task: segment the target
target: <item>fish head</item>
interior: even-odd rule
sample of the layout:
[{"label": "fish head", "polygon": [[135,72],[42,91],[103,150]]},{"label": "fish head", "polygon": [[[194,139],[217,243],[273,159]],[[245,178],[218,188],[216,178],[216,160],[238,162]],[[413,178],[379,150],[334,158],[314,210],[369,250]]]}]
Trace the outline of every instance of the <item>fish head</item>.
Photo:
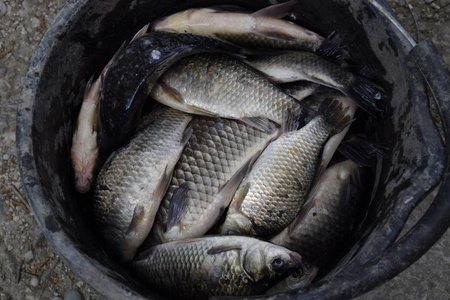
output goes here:
[{"label": "fish head", "polygon": [[270,288],[266,293],[266,295],[274,295],[280,293],[286,292],[299,289],[308,285],[309,285],[316,276],[318,272],[318,268],[315,266],[307,262],[303,262],[302,266],[300,268],[296,269],[287,277],[283,279],[279,282]]},{"label": "fish head", "polygon": [[90,189],[93,183],[93,176],[92,172],[86,171],[80,171],[75,177],[75,186],[77,191],[82,194],[88,192]]},{"label": "fish head", "polygon": [[302,287],[306,286],[311,283],[311,282],[316,276],[318,272],[318,267],[309,263],[305,262],[303,262],[302,266],[299,268],[294,270],[290,276],[289,276],[285,279],[287,288],[291,290],[298,289]]},{"label": "fish head", "polygon": [[162,31],[180,33],[186,33],[191,32],[190,26],[192,23],[192,19],[196,14],[199,9],[187,9],[189,10],[182,11],[160,19],[152,23],[151,27],[152,31]]},{"label": "fish head", "polygon": [[285,277],[295,270],[302,267],[302,263],[300,255],[285,248],[267,243],[261,243],[259,242],[248,248],[244,255],[243,264],[243,268],[251,280],[256,283],[269,283],[281,278]]},{"label": "fish head", "polygon": [[[98,153],[98,147],[92,151],[81,153],[82,157],[78,159],[72,159],[75,179],[75,186],[76,190],[80,193],[84,193],[88,192],[93,184],[94,178],[94,170],[97,165]],[[72,151],[72,157],[78,154]]]}]

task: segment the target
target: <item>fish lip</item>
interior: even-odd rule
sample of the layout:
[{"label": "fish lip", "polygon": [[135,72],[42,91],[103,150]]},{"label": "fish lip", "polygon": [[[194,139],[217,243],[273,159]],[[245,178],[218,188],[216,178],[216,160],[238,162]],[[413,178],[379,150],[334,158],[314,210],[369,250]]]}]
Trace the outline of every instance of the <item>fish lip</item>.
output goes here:
[{"label": "fish lip", "polygon": [[76,189],[79,193],[83,194],[88,192],[91,189],[92,185],[92,180],[88,178],[80,176],[75,180],[76,182]]},{"label": "fish lip", "polygon": [[301,257],[298,253],[294,252],[290,252],[289,255],[289,256],[292,260],[294,264],[292,267],[293,268],[301,268],[303,264],[302,261]]}]

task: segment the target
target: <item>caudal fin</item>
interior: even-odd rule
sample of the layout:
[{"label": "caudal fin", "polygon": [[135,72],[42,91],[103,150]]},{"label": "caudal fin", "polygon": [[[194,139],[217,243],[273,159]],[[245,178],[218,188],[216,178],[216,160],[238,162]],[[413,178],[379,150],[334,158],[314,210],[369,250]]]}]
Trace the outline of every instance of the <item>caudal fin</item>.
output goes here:
[{"label": "caudal fin", "polygon": [[378,144],[365,138],[353,136],[345,140],[340,144],[337,150],[344,156],[358,165],[362,167],[370,167],[375,166],[379,158],[383,158],[387,157],[388,149],[380,144]]},{"label": "caudal fin", "polygon": [[362,76],[355,75],[351,83],[347,89],[343,92],[349,96],[356,104],[368,113],[374,116],[378,113],[383,111],[377,106],[376,102],[381,100],[385,98],[385,92],[383,88],[369,79]]},{"label": "caudal fin", "polygon": [[340,34],[334,31],[326,37],[320,46],[315,53],[329,60],[334,61],[345,61],[350,59],[350,55],[349,53],[343,44],[343,42],[345,35]]},{"label": "caudal fin", "polygon": [[324,99],[319,108],[319,113],[330,126],[334,129],[334,133],[337,133],[341,131],[352,122],[352,118],[349,113],[349,107],[344,108],[341,102],[336,100],[329,98]]}]

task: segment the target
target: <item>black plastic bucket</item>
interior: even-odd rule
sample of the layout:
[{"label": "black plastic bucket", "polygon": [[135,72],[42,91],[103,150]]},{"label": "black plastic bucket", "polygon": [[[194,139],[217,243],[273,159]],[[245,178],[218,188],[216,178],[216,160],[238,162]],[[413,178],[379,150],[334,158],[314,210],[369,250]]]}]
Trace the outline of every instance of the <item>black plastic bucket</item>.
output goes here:
[{"label": "black plastic bucket", "polygon": [[[444,131],[445,140],[448,140],[450,83],[448,72],[432,44],[427,41],[416,46],[402,31],[388,6],[382,1],[368,0],[364,1],[300,0],[291,20],[326,35],[332,31],[349,32],[355,41],[350,49],[356,61],[373,69],[388,90],[389,98],[382,103],[384,117],[374,122],[368,122],[370,137],[389,147],[389,156],[376,166],[369,207],[346,254],[327,275],[307,288],[292,294],[281,294],[275,299],[347,299],[368,291],[393,277],[413,263],[435,243],[448,227],[450,222],[450,188],[448,178],[448,150],[442,141],[431,114],[427,94],[427,84],[436,101]],[[101,249],[93,229],[89,211],[89,196],[81,197],[75,192],[69,154],[73,129],[81,103],[86,83],[92,74],[101,70],[122,42],[151,20],[186,8],[227,4],[235,4],[254,10],[270,5],[272,1],[253,0],[205,1],[182,0],[148,1],[111,0],[107,1],[87,0],[73,1],[68,2],[50,27],[37,49],[26,77],[22,98],[23,103],[18,112],[17,139],[20,167],[27,196],[35,215],[47,238],[69,267],[88,284],[109,299],[148,299],[159,298],[118,264],[110,260]],[[417,224],[403,238],[397,238],[413,208],[440,182],[440,188],[429,209]]]}]

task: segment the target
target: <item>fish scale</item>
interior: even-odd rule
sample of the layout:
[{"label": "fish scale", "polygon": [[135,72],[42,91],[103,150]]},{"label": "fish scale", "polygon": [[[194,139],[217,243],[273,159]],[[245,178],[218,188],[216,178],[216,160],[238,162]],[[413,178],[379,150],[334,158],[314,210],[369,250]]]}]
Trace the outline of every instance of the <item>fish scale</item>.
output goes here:
[{"label": "fish scale", "polygon": [[350,161],[343,161],[330,167],[321,175],[311,193],[305,206],[300,213],[296,220],[279,234],[271,239],[271,242],[301,253],[309,261],[321,267],[326,265],[335,258],[350,235],[363,202],[361,197],[363,192],[364,170],[354,163]]},{"label": "fish scale", "polygon": [[[297,119],[302,111],[301,104],[286,94],[259,72],[235,58],[228,55],[212,54],[210,55],[193,55],[181,60],[165,72],[151,92],[151,96],[158,101],[173,108],[196,114],[221,117],[241,120],[253,126],[269,131],[272,126],[268,120],[280,125],[285,125],[293,119]],[[227,133],[218,133],[218,137],[225,137]]]},{"label": "fish scale", "polygon": [[[306,182],[311,182],[316,172],[308,167],[308,161],[312,161],[317,160],[314,153],[320,153],[321,147],[321,143],[309,143],[307,139],[302,148],[308,149],[311,154],[298,159],[298,145],[293,143],[291,139],[286,138],[280,139],[279,147],[286,149],[279,158],[275,160],[273,152],[266,152],[260,157],[260,161],[265,161],[259,167],[255,173],[253,178],[266,178],[265,182],[261,180],[256,180],[252,185],[255,195],[249,198],[247,203],[241,207],[244,214],[248,216],[253,216],[255,224],[259,227],[269,226],[269,232],[272,233],[282,230],[290,221],[295,217],[302,203],[298,201],[292,201],[292,196],[301,197],[307,192],[307,187],[302,186],[302,182],[297,181],[295,174],[302,173]],[[265,204],[258,199],[265,197],[267,190],[266,182],[276,182],[277,178],[281,181],[279,185],[271,186],[270,195],[277,195],[277,201],[272,201]],[[273,222],[266,223],[265,219],[258,218],[258,214],[264,214],[269,219],[275,219],[282,220],[281,224],[271,223]],[[329,133],[315,135],[318,140],[328,139]],[[297,189],[299,183],[301,188]]]},{"label": "fish scale", "polygon": [[285,133],[267,147],[254,164],[249,174],[244,178],[234,196],[229,208],[227,216],[221,230],[221,234],[236,235],[247,235],[269,237],[283,230],[290,222],[294,220],[306,198],[319,166],[323,147],[330,137],[348,125],[351,119],[347,114],[349,108],[343,108],[339,101],[328,99],[321,103],[319,110],[320,114],[299,130]]},{"label": "fish scale", "polygon": [[[301,256],[285,248],[255,239],[246,237],[204,237],[195,239],[188,239],[157,245],[142,253],[136,260],[132,261],[131,265],[139,277],[164,296],[170,297],[174,299],[207,299],[212,296],[247,296],[261,294],[276,282],[289,275],[292,271],[301,267]],[[283,262],[283,268],[277,269],[272,266],[276,260]]]},{"label": "fish scale", "polygon": [[[154,120],[140,131],[123,147],[112,156],[102,169],[98,177],[94,191],[93,208],[101,236],[108,251],[121,261],[132,259],[137,248],[145,239],[152,225],[156,211],[167,187],[166,181],[170,180],[170,175],[184,147],[183,138],[186,127],[192,118],[190,115],[168,108],[161,107],[153,112],[151,117],[155,116]],[[145,210],[139,215],[135,215],[138,206]],[[131,228],[131,236],[127,234]],[[140,236],[138,241],[136,236]]]},{"label": "fish scale", "polygon": [[[257,153],[263,150],[268,143],[279,134],[277,130],[271,133],[263,132],[241,122],[233,120],[198,117],[191,122],[193,133],[184,150],[175,168],[171,183],[158,211],[153,229],[150,235],[150,240],[158,241],[161,239],[165,241],[170,240],[164,232],[168,223],[168,215],[172,196],[179,187],[186,183],[188,187],[185,200],[188,204],[181,223],[183,227],[193,228],[203,222],[213,223],[220,215],[221,210],[229,203],[219,205],[215,202],[220,189]],[[201,236],[210,228],[205,228],[196,234],[190,233],[187,237]],[[214,208],[216,212],[210,216],[205,216],[207,210],[211,211],[216,204],[219,208]]]},{"label": "fish scale", "polygon": [[300,42],[297,40],[288,40],[269,38],[265,37],[261,35],[255,35],[254,33],[244,34],[236,34],[216,33],[215,36],[221,39],[234,43],[238,45],[246,46],[254,48],[273,48],[278,49],[291,50],[316,51],[319,47],[324,38],[315,36],[315,40],[311,39],[311,41],[306,40],[306,39]]}]

